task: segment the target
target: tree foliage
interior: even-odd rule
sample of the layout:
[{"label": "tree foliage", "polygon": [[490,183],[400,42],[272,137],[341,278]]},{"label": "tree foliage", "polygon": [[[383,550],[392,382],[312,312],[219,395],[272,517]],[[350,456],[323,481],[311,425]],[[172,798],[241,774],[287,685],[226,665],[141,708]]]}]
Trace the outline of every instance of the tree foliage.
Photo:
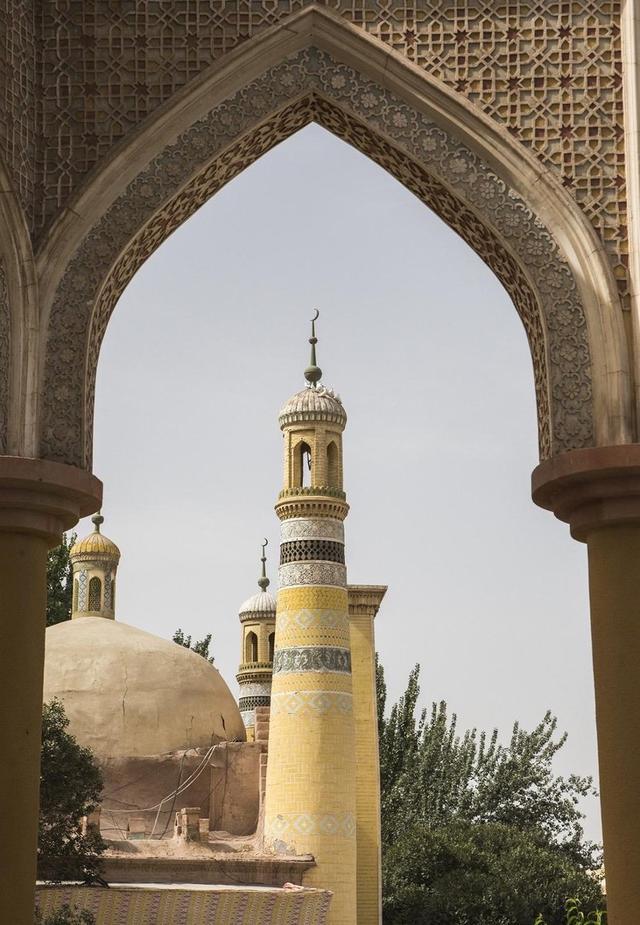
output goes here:
[{"label": "tree foliage", "polygon": [[100,856],[105,846],[99,834],[92,832],[82,835],[80,829],[82,817],[92,812],[99,803],[103,784],[101,772],[90,749],[80,746],[67,729],[69,722],[61,702],[55,698],[44,706],[43,717],[38,854],[38,875],[40,879],[55,882],[66,880],[80,880],[84,882],[100,882]]},{"label": "tree foliage", "polygon": [[47,566],[47,600],[46,625],[50,626],[62,622],[71,618],[73,580],[70,558],[70,550],[76,540],[76,534],[74,533],[69,537],[64,533],[61,545],[49,551]]},{"label": "tree foliage", "polygon": [[180,627],[174,633],[172,639],[174,642],[197,653],[207,660],[210,664],[214,664],[214,657],[209,655],[209,649],[212,638],[212,634],[208,634],[201,640],[192,643],[192,635],[186,636]]},{"label": "tree foliage", "polygon": [[564,920],[564,903],[570,895],[580,899],[588,912],[603,904],[602,893],[595,872],[602,862],[597,847],[585,839],[580,799],[593,792],[592,779],[575,775],[565,778],[553,773],[553,758],[566,742],[566,735],[557,736],[557,721],[549,712],[531,732],[515,724],[508,742],[502,745],[495,730],[489,735],[474,729],[458,733],[456,716],[449,716],[445,702],[418,713],[419,666],[411,672],[406,692],[385,716],[386,688],[382,667],[378,665],[377,683],[381,773],[385,924],[402,925],[410,923],[436,925],[531,925],[537,914],[543,912],[549,925],[560,925]]}]

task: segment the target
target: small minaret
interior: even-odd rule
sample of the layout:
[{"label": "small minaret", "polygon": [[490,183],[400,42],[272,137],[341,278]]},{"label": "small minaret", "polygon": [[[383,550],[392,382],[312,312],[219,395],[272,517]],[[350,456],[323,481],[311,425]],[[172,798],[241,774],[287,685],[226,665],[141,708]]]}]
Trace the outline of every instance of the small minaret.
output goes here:
[{"label": "small minaret", "polygon": [[305,874],[305,885],[327,888],[333,892],[329,921],[333,925],[356,925],[356,823],[355,728],[353,708],[350,634],[343,523],[349,509],[343,489],[342,438],[347,418],[339,395],[319,385],[322,373],[316,362],[316,312],[311,329],[311,363],[304,373],[308,386],[293,396],[280,411],[279,421],[284,439],[284,484],[275,508],[281,523],[281,540],[265,807],[265,847],[275,853],[312,854],[317,864]]},{"label": "small minaret", "polygon": [[119,548],[109,539],[101,533],[101,526],[105,519],[100,513],[93,516],[94,531],[85,538],[76,542],[70,550],[70,559],[73,571],[72,619],[84,617],[101,617],[115,620],[115,579],[120,556]]},{"label": "small minaret", "polygon": [[267,590],[270,582],[266,574],[266,547],[269,541],[265,539],[262,548],[262,572],[258,582],[260,591],[243,603],[239,611],[239,617],[242,628],[242,643],[241,660],[237,677],[240,688],[239,707],[246,729],[248,742],[255,739],[255,707],[270,706],[273,658],[275,638],[276,598]]}]

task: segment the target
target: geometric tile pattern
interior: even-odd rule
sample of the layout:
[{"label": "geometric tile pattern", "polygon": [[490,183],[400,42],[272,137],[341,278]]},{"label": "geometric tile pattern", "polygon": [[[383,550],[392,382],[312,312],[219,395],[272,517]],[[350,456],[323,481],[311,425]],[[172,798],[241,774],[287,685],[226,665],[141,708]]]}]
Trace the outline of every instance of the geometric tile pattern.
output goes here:
[{"label": "geometric tile pattern", "polygon": [[344,713],[350,713],[353,708],[353,697],[351,693],[325,690],[321,691],[313,691],[298,690],[290,692],[282,692],[272,696],[271,701],[271,716],[280,713],[297,714],[314,713],[325,714],[333,710]]},{"label": "geometric tile pattern", "polygon": [[293,834],[305,836],[323,835],[350,838],[355,838],[356,830],[355,816],[351,813],[293,813],[289,814],[279,814],[269,820],[267,831],[271,837],[278,838]]},{"label": "geometric tile pattern", "polygon": [[[592,221],[610,253],[621,288],[625,289],[625,233],[626,217],[620,23],[621,0],[515,0],[498,4],[493,0],[386,0],[377,4],[359,0],[332,0],[332,9],[450,87],[500,123],[559,175]],[[235,3],[212,3],[208,0],[176,0],[172,3],[95,0],[86,3],[52,0],[42,4],[35,22],[41,42],[39,66],[44,98],[38,115],[40,136],[36,228],[46,225],[82,179],[126,133],[216,60],[288,15],[310,5],[311,0],[239,0]],[[33,62],[33,39],[24,10],[29,4],[9,0],[4,24],[12,37],[4,49],[4,68],[12,78],[10,120],[3,139],[26,196],[31,184],[24,152],[33,148],[34,132],[27,120],[35,81],[13,49],[25,50],[25,61]]]},{"label": "geometric tile pattern", "polygon": [[338,562],[344,564],[344,543],[323,539],[300,539],[287,542],[282,542],[280,548],[280,565],[296,561],[313,560],[318,560]]},{"label": "geometric tile pattern", "polygon": [[277,621],[277,643],[280,648],[294,644],[319,644],[348,646],[350,642],[350,630],[348,617],[343,610],[337,609],[328,610],[319,608],[311,609],[306,608],[296,611],[283,610],[278,612]]},{"label": "geometric tile pattern", "polygon": [[38,109],[36,100],[37,80],[36,53],[36,18],[34,10],[35,0],[4,0],[0,5],[0,155],[10,169],[29,224],[33,224],[34,182],[36,167],[36,145]]},{"label": "geometric tile pattern", "polygon": [[93,913],[97,925],[187,925],[299,925],[325,925],[332,893],[318,890],[287,891],[271,889],[256,890],[252,889],[214,887],[205,890],[169,889],[160,890],[146,887],[140,889],[61,886],[57,887],[38,887],[36,895],[36,905],[46,918],[66,903],[79,910],[86,909]]}]

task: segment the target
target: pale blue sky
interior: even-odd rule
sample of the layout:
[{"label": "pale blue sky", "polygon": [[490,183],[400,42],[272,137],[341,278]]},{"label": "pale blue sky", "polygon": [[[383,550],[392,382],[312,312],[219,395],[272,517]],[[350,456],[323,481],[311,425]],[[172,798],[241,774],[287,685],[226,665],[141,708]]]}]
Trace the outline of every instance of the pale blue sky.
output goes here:
[{"label": "pale blue sky", "polygon": [[[531,728],[550,707],[570,736],[557,764],[561,772],[596,773],[596,757],[585,548],[571,539],[565,526],[530,501],[530,474],[538,459],[532,368],[524,330],[505,291],[479,258],[429,210],[381,169],[318,127],[310,126],[262,158],[220,192],[164,244],[137,274],[118,304],[105,338],[98,372],[94,472],[105,481],[104,531],[122,547],[117,618],[166,637],[178,626],[197,637],[211,631],[216,663],[235,694],[240,642],[237,606],[256,589],[262,536],[270,538],[269,572],[275,587],[279,525],[272,508],[281,485],[281,442],[277,412],[289,395],[303,386],[312,309],[320,308],[318,357],[326,383],[341,393],[349,418],[345,438],[345,485],[352,510],[346,523],[349,581],[390,586],[375,628],[392,698],[402,693],[410,667],[421,662],[423,702],[445,699],[463,727],[498,728],[507,736],[515,718]],[[588,833],[599,838],[598,807],[590,803]]]}]

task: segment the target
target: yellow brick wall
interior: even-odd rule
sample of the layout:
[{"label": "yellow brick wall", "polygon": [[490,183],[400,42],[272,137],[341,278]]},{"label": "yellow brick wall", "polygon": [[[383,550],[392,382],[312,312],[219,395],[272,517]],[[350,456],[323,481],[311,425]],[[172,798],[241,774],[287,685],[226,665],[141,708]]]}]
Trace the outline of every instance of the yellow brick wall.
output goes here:
[{"label": "yellow brick wall", "polygon": [[[354,889],[356,869],[354,717],[350,673],[306,670],[275,673],[273,677],[265,823],[265,837],[268,844],[278,850],[313,854],[317,866],[305,875],[305,884],[330,889],[334,894],[329,922],[333,925],[356,925],[356,898]],[[276,624],[276,648],[324,645],[350,647],[347,592],[344,588],[313,586],[282,588],[278,595],[278,614]]]},{"label": "yellow brick wall", "polygon": [[381,850],[380,781],[375,672],[374,618],[386,589],[381,586],[348,586],[355,732],[356,778],[357,885],[357,925],[381,925]]}]

